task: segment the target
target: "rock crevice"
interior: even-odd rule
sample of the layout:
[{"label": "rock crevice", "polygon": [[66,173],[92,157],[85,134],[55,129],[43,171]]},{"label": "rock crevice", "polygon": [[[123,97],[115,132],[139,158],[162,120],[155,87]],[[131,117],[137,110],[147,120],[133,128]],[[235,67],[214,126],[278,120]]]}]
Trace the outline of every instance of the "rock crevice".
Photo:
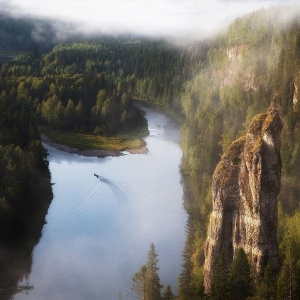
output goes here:
[{"label": "rock crevice", "polygon": [[223,156],[216,169],[213,176],[212,191],[213,210],[210,219],[205,250],[204,277],[205,290],[209,292],[216,262],[222,249],[229,265],[232,261],[235,253],[239,248],[244,248],[258,275],[268,261],[275,269],[279,267],[278,251],[276,234],[277,228],[277,196],[280,190],[281,167],[280,150],[280,137],[282,125],[278,110],[272,106],[266,113],[257,115],[252,121],[246,135],[233,142]]}]

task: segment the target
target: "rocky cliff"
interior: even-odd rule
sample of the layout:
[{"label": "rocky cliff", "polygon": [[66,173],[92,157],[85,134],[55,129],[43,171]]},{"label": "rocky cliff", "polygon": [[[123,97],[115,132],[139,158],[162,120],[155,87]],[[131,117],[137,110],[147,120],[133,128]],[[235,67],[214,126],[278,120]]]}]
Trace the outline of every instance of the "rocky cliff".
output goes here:
[{"label": "rocky cliff", "polygon": [[278,110],[272,106],[266,113],[257,115],[252,121],[246,134],[232,144],[223,156],[216,169],[213,177],[212,190],[213,211],[211,215],[205,249],[204,282],[206,291],[210,291],[211,281],[214,274],[214,267],[221,251],[224,251],[229,264],[231,263],[237,248],[243,248],[251,261],[257,273],[261,271],[268,260],[275,269],[279,266],[277,241],[276,237],[277,221],[277,196],[280,190],[281,167],[280,150],[280,136],[282,125]]}]

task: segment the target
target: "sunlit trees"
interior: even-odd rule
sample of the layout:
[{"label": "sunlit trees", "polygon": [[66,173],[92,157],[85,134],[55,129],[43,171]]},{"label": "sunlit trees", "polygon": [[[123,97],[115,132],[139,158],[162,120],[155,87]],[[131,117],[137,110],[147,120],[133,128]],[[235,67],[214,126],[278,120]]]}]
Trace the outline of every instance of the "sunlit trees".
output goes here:
[{"label": "sunlit trees", "polygon": [[[194,291],[201,268],[208,215],[211,209],[211,181],[213,172],[224,149],[245,130],[252,116],[266,109],[272,101],[276,101],[284,120],[281,152],[283,168],[283,192],[280,196],[284,213],[281,219],[293,221],[299,227],[299,221],[295,219],[293,214],[299,205],[299,186],[298,182],[300,153],[300,96],[299,57],[300,41],[299,18],[283,27],[278,26],[283,9],[274,8],[249,14],[237,20],[219,38],[192,44],[185,48],[162,40],[130,40],[109,38],[87,43],[60,44],[41,56],[37,53],[33,56],[23,55],[10,62],[1,65],[0,91],[8,102],[14,97],[21,103],[27,103],[43,125],[66,130],[83,131],[95,134],[123,134],[135,129],[139,125],[146,125],[142,113],[133,105],[132,98],[140,98],[174,109],[183,119],[181,142],[183,153],[181,168],[184,182],[184,205],[190,217],[193,236],[188,236],[184,251],[183,268],[179,284],[180,297],[188,299]],[[280,276],[280,286],[284,286],[287,258],[283,235],[279,237],[283,266]],[[7,128],[1,132],[0,141],[7,141],[11,136],[20,141],[19,129]],[[294,256],[293,290],[299,290],[299,258]],[[6,36],[2,30],[2,41],[4,45],[20,44],[19,38]],[[0,121],[4,123],[11,119],[13,112],[7,111]],[[17,26],[30,40],[31,30]],[[2,28],[10,29],[4,16],[0,21]],[[299,249],[299,239],[295,237],[293,241],[293,249]],[[196,265],[194,269],[192,258]]]},{"label": "sunlit trees", "polygon": [[[159,268],[158,267],[158,261],[157,254],[155,250],[155,246],[152,242],[147,257],[147,264],[141,267],[139,271],[134,276],[132,280],[132,285],[131,289],[140,299],[145,300],[161,300],[161,289],[162,287],[158,273]],[[166,295],[171,295],[169,291]]]},{"label": "sunlit trees", "polygon": [[132,284],[131,289],[135,296],[136,295],[139,299],[143,300],[146,300],[146,277],[147,269],[146,265],[143,265],[137,273],[133,276],[132,280]]},{"label": "sunlit trees", "polygon": [[210,298],[214,300],[228,300],[232,299],[230,281],[230,275],[228,263],[226,260],[224,251],[221,251],[215,269],[211,284],[211,289]]},{"label": "sunlit trees", "polygon": [[158,262],[157,255],[155,249],[155,247],[153,243],[151,243],[149,253],[148,251],[148,256],[146,268],[147,268],[146,277],[146,300],[160,300],[161,298],[161,290],[162,286],[160,283],[160,279],[158,273],[159,268],[158,267]]},{"label": "sunlit trees", "polygon": [[[260,300],[271,300],[276,299],[277,295],[276,284],[276,274],[269,263],[265,266],[263,274],[257,277],[257,281],[255,286],[256,290],[255,291],[255,299]],[[280,294],[279,292],[278,297]]]},{"label": "sunlit trees", "polygon": [[192,233],[190,228],[187,236],[183,253],[183,266],[182,264],[183,269],[182,272],[179,277],[179,299],[185,300],[193,298],[195,291],[193,272],[194,268],[192,257],[194,249],[193,248],[194,237]]},{"label": "sunlit trees", "polygon": [[66,128],[72,128],[76,119],[76,110],[75,105],[72,99],[69,99],[67,105],[65,109],[65,120]]}]

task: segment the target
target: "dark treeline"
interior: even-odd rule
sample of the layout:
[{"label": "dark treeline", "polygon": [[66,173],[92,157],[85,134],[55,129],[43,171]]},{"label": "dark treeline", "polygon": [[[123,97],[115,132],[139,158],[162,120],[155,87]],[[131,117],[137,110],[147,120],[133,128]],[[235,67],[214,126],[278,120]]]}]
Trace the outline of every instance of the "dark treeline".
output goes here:
[{"label": "dark treeline", "polygon": [[12,95],[7,95],[5,91],[0,96],[0,206],[0,247],[1,253],[0,266],[1,270],[0,279],[0,299],[11,299],[12,294],[31,288],[27,286],[18,287],[18,283],[30,273],[31,265],[31,257],[33,248],[39,240],[46,213],[52,198],[52,194],[46,152],[42,145],[33,114],[28,103],[20,101]]},{"label": "dark treeline", "polygon": [[[46,152],[42,145],[31,103],[27,99],[19,98],[16,94],[7,92],[1,85],[0,96],[0,224],[0,249],[1,253],[0,264],[0,300],[12,299],[14,294],[32,289],[25,281],[31,272],[32,254],[34,247],[39,241],[47,210],[52,198],[52,192]],[[0,62],[4,62],[13,58],[18,51],[30,51],[35,47],[36,43],[32,37],[32,25],[30,21],[23,19],[13,19],[1,13],[0,18],[0,50],[3,54],[0,58]],[[25,283],[19,285],[23,279]]]},{"label": "dark treeline", "polygon": [[[25,17],[17,16],[13,16],[8,12],[0,12],[0,51],[5,50],[24,50],[31,51],[34,49],[39,48],[48,49],[57,41],[57,37],[55,25],[51,20],[32,19]],[[61,26],[64,24],[60,24]]]},{"label": "dark treeline", "polygon": [[13,96],[8,95],[3,91],[0,96],[0,114],[1,118],[0,127],[0,145],[1,157],[0,194],[1,206],[0,210],[1,216],[0,226],[6,229],[1,231],[1,240],[9,239],[13,236],[17,239],[19,234],[23,235],[27,229],[26,225],[31,218],[34,210],[40,205],[39,202],[44,202],[40,199],[41,195],[46,200],[51,194],[51,188],[49,188],[50,177],[46,153],[42,145],[34,118],[34,115],[27,103],[20,102]]},{"label": "dark treeline", "polygon": [[[42,54],[36,47],[32,56],[20,56],[15,60],[1,66],[0,91],[6,91],[1,97],[13,97],[17,103],[26,103],[40,123],[56,129],[108,134],[128,132],[144,122],[143,116],[131,100],[135,98],[144,99],[169,108],[184,117],[182,129],[182,141],[183,157],[181,167],[184,184],[184,205],[189,214],[188,234],[183,255],[183,271],[179,279],[179,298],[184,300],[203,297],[203,283],[202,266],[204,261],[203,250],[211,204],[211,182],[212,174],[224,149],[234,140],[242,134],[254,115],[264,112],[274,100],[280,111],[284,124],[282,136],[282,156],[283,168],[282,189],[279,206],[279,223],[278,236],[282,267],[279,273],[275,274],[267,267],[259,280],[253,276],[251,290],[247,296],[256,299],[284,299],[286,293],[292,291],[295,299],[299,299],[300,275],[300,214],[298,210],[300,189],[298,181],[300,170],[299,166],[300,146],[300,101],[299,97],[300,79],[300,31],[299,16],[288,23],[282,18],[284,7],[257,11],[236,20],[226,32],[213,40],[196,43],[183,47],[161,40],[107,38],[87,42],[58,44],[52,50]],[[268,294],[271,285],[276,294]],[[230,272],[237,265],[226,267]]]}]

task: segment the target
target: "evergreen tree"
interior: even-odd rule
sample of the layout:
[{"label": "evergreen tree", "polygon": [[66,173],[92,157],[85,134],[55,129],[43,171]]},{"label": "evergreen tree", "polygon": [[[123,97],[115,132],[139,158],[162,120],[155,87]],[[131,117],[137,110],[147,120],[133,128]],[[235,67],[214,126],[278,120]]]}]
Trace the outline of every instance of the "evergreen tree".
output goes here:
[{"label": "evergreen tree", "polygon": [[236,253],[236,254],[233,260],[230,271],[230,277],[232,293],[232,299],[235,299],[240,300],[245,299],[250,296],[251,296],[252,292],[252,286],[251,281],[252,283],[251,275],[250,266],[246,255],[243,249],[241,247]]},{"label": "evergreen tree", "polygon": [[258,278],[258,281],[256,285],[256,294],[254,299],[261,300],[275,300],[276,298],[276,278],[274,273],[270,264],[268,263],[265,267],[263,276],[260,278]]},{"label": "evergreen tree", "polygon": [[193,284],[193,270],[194,268],[192,260],[193,248],[193,243],[194,237],[190,229],[186,240],[184,249],[183,254],[183,270],[179,278],[179,299],[190,299],[194,297],[194,289],[195,291]]},{"label": "evergreen tree", "polygon": [[285,260],[281,268],[277,281],[277,298],[278,300],[283,299],[291,299],[292,290],[290,289],[292,288],[291,281],[291,274],[290,265],[289,261]]},{"label": "evergreen tree", "polygon": [[148,253],[147,267],[146,278],[146,300],[159,300],[161,299],[161,295],[160,291],[162,287],[158,273],[157,273],[159,269],[157,265],[158,261],[157,256],[155,249],[155,247],[153,243],[151,243],[149,252]]},{"label": "evergreen tree", "polygon": [[146,298],[146,277],[147,269],[146,265],[143,265],[140,269],[140,271],[135,274],[132,280],[132,284],[131,289],[132,290],[134,294],[136,294],[139,299],[145,300]]},{"label": "evergreen tree", "polygon": [[220,254],[214,271],[214,275],[212,279],[211,288],[211,293],[210,295],[211,299],[218,300],[227,300],[232,299],[231,297],[230,276],[228,265],[226,261],[224,250],[222,250]]},{"label": "evergreen tree", "polygon": [[76,110],[75,105],[72,99],[69,99],[65,110],[65,121],[67,128],[71,128],[76,118]]},{"label": "evergreen tree", "polygon": [[170,284],[169,286],[168,284],[163,294],[162,300],[174,300],[175,298],[175,296],[172,292]]}]

